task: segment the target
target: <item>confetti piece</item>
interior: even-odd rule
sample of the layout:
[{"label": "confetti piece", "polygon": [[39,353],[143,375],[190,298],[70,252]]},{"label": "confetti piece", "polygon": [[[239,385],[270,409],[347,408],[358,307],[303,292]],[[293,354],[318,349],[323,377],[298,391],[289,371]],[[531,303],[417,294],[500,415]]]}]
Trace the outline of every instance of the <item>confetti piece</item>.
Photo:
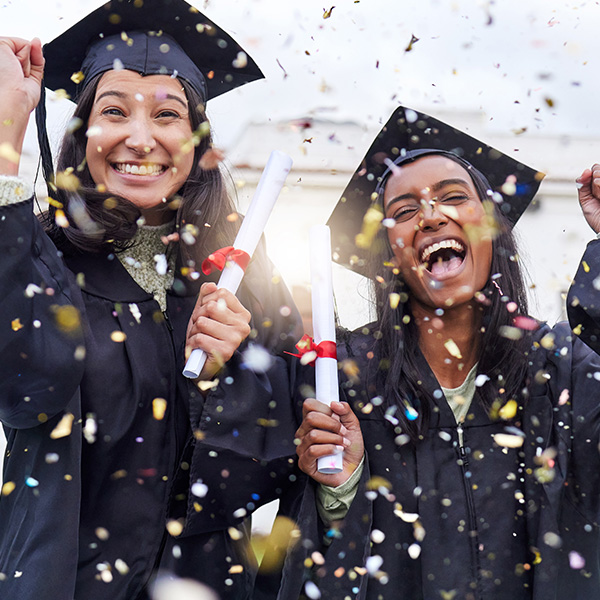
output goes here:
[{"label": "confetti piece", "polygon": [[257,373],[265,373],[269,370],[273,363],[274,359],[270,353],[263,347],[257,344],[250,344],[242,353],[242,363],[243,367]]},{"label": "confetti piece", "polygon": [[102,527],[98,527],[95,531],[96,536],[101,540],[104,541],[108,540],[110,536],[108,531],[106,528]]},{"label": "confetti piece", "polygon": [[2,487],[1,494],[3,496],[7,496],[11,494],[15,489],[16,485],[13,481],[9,481],[4,483]]},{"label": "confetti piece", "polygon": [[329,9],[323,9],[323,19],[329,19],[331,16],[332,12],[335,7],[336,6],[333,6]]},{"label": "confetti piece", "polygon": [[405,52],[409,52],[413,50],[413,48],[414,44],[418,42],[420,40],[413,34],[411,34],[411,39],[409,43],[405,49]]},{"label": "confetti piece", "polygon": [[421,550],[421,546],[418,544],[414,543],[409,546],[408,550],[407,550],[410,557],[414,560],[415,560],[420,556]]},{"label": "confetti piece", "polygon": [[87,415],[83,429],[83,433],[84,437],[89,444],[96,442],[97,424],[94,416],[90,414],[91,415]]},{"label": "confetti piece", "polygon": [[558,403],[561,406],[567,404],[569,400],[569,390],[567,389],[563,389],[560,395]]},{"label": "confetti piece", "polygon": [[410,421],[415,421],[418,417],[418,413],[413,406],[406,406],[405,409],[405,414],[406,418]]},{"label": "confetti piece", "polygon": [[449,339],[444,342],[444,345],[446,349],[451,356],[453,356],[458,359],[462,359],[462,356],[460,350],[456,344],[452,339]]},{"label": "confetti piece", "polygon": [[400,300],[400,294],[396,293],[390,293],[389,295],[389,299],[390,307],[394,310],[398,307]]},{"label": "confetti piece", "polygon": [[32,477],[28,477],[25,481],[25,484],[29,487],[33,488],[38,486],[39,485],[39,481],[36,479]]},{"label": "confetti piece", "polygon": [[54,306],[55,319],[57,327],[64,333],[69,334],[79,332],[81,325],[80,314],[77,308],[71,305]]},{"label": "confetti piece", "polygon": [[153,399],[152,404],[153,416],[155,420],[162,420],[165,414],[167,406],[167,401],[163,398],[158,397]]},{"label": "confetti piece", "polygon": [[192,494],[197,497],[201,498],[205,497],[208,492],[208,486],[201,481],[203,480],[200,480],[191,485],[191,490]]},{"label": "confetti piece", "polygon": [[569,551],[569,563],[571,568],[579,570],[585,568],[585,560],[578,552],[574,551]]},{"label": "confetti piece", "polygon": [[517,412],[518,406],[517,401],[510,399],[499,411],[499,415],[502,419],[507,420],[514,418]]},{"label": "confetti piece", "polygon": [[517,327],[505,326],[501,326],[499,329],[499,335],[508,339],[515,340],[515,341],[520,339],[523,337],[523,333],[521,329]]},{"label": "confetti piece", "polygon": [[269,534],[261,537],[253,536],[252,543],[252,549],[259,555],[264,555],[260,565],[260,573],[273,573],[278,572],[281,568],[285,559],[289,549],[293,548],[300,540],[300,532],[295,522],[287,517],[281,516],[277,516]]},{"label": "confetti piece", "polygon": [[225,154],[222,150],[215,148],[209,148],[202,156],[199,162],[199,166],[204,170],[212,170],[217,169],[219,165],[225,158]]},{"label": "confetti piece", "polygon": [[166,524],[166,528],[168,532],[171,536],[176,537],[180,535],[183,531],[184,525],[182,520],[169,519]]},{"label": "confetti piece", "polygon": [[242,51],[240,51],[232,62],[233,67],[238,69],[242,69],[246,67],[248,63],[248,58],[246,53]]},{"label": "confetti piece", "polygon": [[88,138],[91,137],[98,136],[102,134],[102,128],[99,126],[92,126],[86,131],[86,135]]},{"label": "confetti piece", "polygon": [[370,207],[365,214],[363,221],[361,232],[355,236],[355,240],[356,246],[362,249],[369,249],[376,235],[384,215],[379,207]]},{"label": "confetti piece", "polygon": [[498,433],[493,435],[494,442],[499,446],[503,447],[512,448],[517,448],[523,446],[524,440],[522,436],[502,433]]},{"label": "confetti piece", "polygon": [[65,413],[59,422],[50,434],[51,439],[58,439],[66,437],[70,435],[72,431],[72,426],[74,419],[74,415],[71,413]]},{"label": "confetti piece", "polygon": [[129,571],[129,567],[126,562],[119,558],[117,560],[116,558],[114,565],[116,570],[122,575],[126,575]]},{"label": "confetti piece", "polygon": [[544,348],[548,350],[553,350],[555,347],[555,338],[554,334],[550,333],[547,333],[540,341],[540,345]]},{"label": "confetti piece", "polygon": [[114,342],[119,343],[123,342],[127,339],[127,335],[122,331],[116,330],[118,331],[113,331],[110,335],[110,339]]},{"label": "confetti piece", "polygon": [[520,329],[531,331],[538,329],[539,323],[534,319],[528,317],[522,316],[516,316],[513,321],[514,325]]},{"label": "confetti piece", "polygon": [[80,180],[75,174],[68,170],[56,173],[55,182],[56,188],[62,189],[68,191],[74,192],[78,190],[80,186]]},{"label": "confetti piece", "polygon": [[385,534],[381,531],[377,529],[375,529],[371,532],[371,536],[370,536],[372,541],[377,544],[382,543],[385,539]]},{"label": "confetti piece", "polygon": [[365,565],[367,571],[370,575],[374,575],[378,571],[383,564],[384,560],[380,555],[372,555],[367,558]]},{"label": "confetti piece", "polygon": [[582,266],[585,272],[588,273],[590,272],[590,268],[587,262],[586,261],[582,261]]},{"label": "confetti piece", "polygon": [[11,320],[11,327],[13,331],[17,331],[23,328],[24,327],[19,318],[18,318]]},{"label": "confetti piece", "polygon": [[304,590],[307,597],[311,600],[319,600],[321,597],[321,592],[315,583],[311,581],[307,581],[305,584]]}]

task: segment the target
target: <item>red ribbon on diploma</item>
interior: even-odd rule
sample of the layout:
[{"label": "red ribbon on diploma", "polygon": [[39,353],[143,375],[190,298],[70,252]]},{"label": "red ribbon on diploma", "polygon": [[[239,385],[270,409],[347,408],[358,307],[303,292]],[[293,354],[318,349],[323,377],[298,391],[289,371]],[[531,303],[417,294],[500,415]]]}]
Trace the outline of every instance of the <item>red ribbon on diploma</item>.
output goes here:
[{"label": "red ribbon on diploma", "polygon": [[305,334],[295,346],[299,352],[298,354],[287,352],[286,353],[296,357],[301,358],[305,355],[313,351],[316,355],[315,359],[309,362],[309,364],[314,366],[316,358],[332,358],[337,359],[337,351],[335,342],[325,340],[315,345],[313,338]]},{"label": "red ribbon on diploma", "polygon": [[203,273],[207,275],[216,270],[222,271],[229,259],[237,264],[245,271],[251,258],[249,254],[242,250],[236,249],[232,246],[228,246],[219,249],[209,255],[208,258],[203,261],[201,267]]}]

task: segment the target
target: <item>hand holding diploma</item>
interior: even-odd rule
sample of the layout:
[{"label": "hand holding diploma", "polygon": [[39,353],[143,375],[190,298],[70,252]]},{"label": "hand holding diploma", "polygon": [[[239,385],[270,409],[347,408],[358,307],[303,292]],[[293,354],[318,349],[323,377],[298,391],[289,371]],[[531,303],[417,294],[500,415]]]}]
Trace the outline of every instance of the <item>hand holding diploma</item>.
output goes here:
[{"label": "hand holding diploma", "polygon": [[[222,273],[217,286],[235,294],[243,277],[245,269],[255,249],[262,234],[275,202],[284,184],[292,163],[291,158],[282,152],[275,151],[271,153],[260,180],[249,208],[234,242],[234,246],[217,251],[209,257],[209,262],[218,267],[224,265]],[[198,347],[193,349],[187,361],[183,374],[189,378],[197,378],[201,373],[207,358],[206,353]],[[203,268],[210,268],[210,265],[203,264]]]},{"label": "hand holding diploma", "polygon": [[300,468],[318,482],[331,486],[337,486],[346,481],[359,465],[365,452],[360,425],[350,406],[346,403],[339,402],[338,369],[336,354],[335,322],[333,302],[330,232],[328,226],[315,226],[310,229],[310,252],[314,343],[303,339],[304,345],[301,354],[309,352],[316,357],[315,361],[316,399],[307,399],[303,405],[303,422],[295,434],[299,442],[297,449]]}]

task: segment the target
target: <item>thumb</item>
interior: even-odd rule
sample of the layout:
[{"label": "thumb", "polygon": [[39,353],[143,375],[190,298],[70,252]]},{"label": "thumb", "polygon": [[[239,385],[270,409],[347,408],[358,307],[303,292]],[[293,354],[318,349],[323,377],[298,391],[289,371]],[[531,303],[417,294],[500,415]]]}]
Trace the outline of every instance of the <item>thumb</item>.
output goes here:
[{"label": "thumb", "polygon": [[355,429],[359,426],[358,419],[347,402],[339,402],[335,401],[331,403],[330,407],[334,413],[338,415],[339,418],[342,425],[349,429]]}]

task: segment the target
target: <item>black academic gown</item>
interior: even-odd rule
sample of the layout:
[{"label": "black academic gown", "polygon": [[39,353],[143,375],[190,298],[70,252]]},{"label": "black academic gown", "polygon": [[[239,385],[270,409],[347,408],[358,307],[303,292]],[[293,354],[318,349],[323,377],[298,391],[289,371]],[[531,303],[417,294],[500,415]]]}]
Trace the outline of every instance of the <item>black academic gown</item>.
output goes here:
[{"label": "black academic gown", "polygon": [[[232,562],[245,564],[216,523],[176,551],[168,529],[176,534],[186,523],[177,488],[189,486],[189,470],[181,454],[200,437],[191,435],[201,418],[206,430],[219,426],[217,406],[223,385],[234,398],[241,397],[254,378],[269,379],[246,370],[238,377],[242,361],[238,351],[215,389],[205,397],[182,374],[186,326],[196,300],[199,285],[177,279],[167,299],[167,309],[163,314],[157,302],[134,282],[115,256],[82,254],[62,260],[38,224],[29,201],[0,208],[0,281],[4,326],[1,341],[0,415],[8,440],[4,466],[4,492],[0,499],[0,597],[30,600],[46,597],[55,600],[132,599],[146,597],[146,584],[159,568],[165,567],[180,574],[223,587],[223,596],[243,597],[252,578],[250,569],[229,576],[232,582],[223,583]],[[300,318],[284,285],[271,283],[271,268],[262,246],[257,249],[238,295],[253,316],[254,341],[277,353],[298,339]],[[255,422],[246,418],[237,431],[242,438],[256,434]],[[82,327],[71,327],[70,312],[61,311],[59,305],[77,307]],[[201,464],[194,476],[211,486],[211,467],[204,471]],[[283,317],[280,306],[291,308]],[[244,479],[234,478],[243,487]]]},{"label": "black academic gown", "polygon": [[[418,356],[424,384],[432,393],[437,390],[431,425],[425,438],[415,445],[405,442],[391,408],[374,399],[383,392],[367,374],[375,372],[377,359],[372,333],[376,325],[352,333],[346,343],[338,344],[338,360],[355,360],[362,380],[351,383],[340,370],[342,397],[351,403],[359,419],[365,442],[365,466],[356,497],[339,528],[327,531],[317,515],[314,482],[307,478],[296,518],[302,534],[302,542],[289,552],[280,583],[279,600],[317,596],[313,583],[324,599],[452,600],[588,600],[600,597],[599,524],[600,512],[600,357],[574,335],[566,322],[551,328],[543,324],[534,334],[529,369],[529,397],[512,420],[491,420],[476,394],[464,428],[464,443],[460,446],[456,421],[423,355]],[[587,332],[586,340],[598,350],[600,295],[593,283],[600,268],[600,240],[590,244],[583,258],[588,267],[580,269],[570,294],[570,305],[577,295],[579,311],[571,326]],[[497,433],[524,435],[522,447],[513,448],[495,443]],[[543,464],[539,457],[552,448],[553,462]],[[257,590],[255,598],[272,597],[263,589]]]}]

